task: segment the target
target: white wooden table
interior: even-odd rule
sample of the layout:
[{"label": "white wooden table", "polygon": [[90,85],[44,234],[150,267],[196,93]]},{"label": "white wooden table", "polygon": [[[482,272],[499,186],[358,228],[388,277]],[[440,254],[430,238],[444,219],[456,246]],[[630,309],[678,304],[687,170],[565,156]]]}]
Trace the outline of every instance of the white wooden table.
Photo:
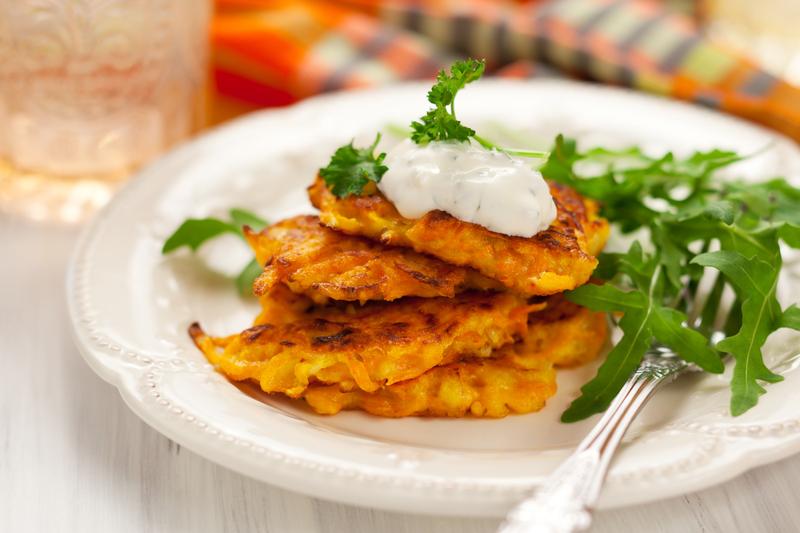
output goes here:
[{"label": "white wooden table", "polygon": [[[140,421],[124,404],[114,388],[94,375],[73,346],[66,314],[64,288],[65,267],[78,230],[40,226],[0,216],[0,401],[0,532],[209,532],[447,532],[492,532],[498,521],[403,515],[325,502],[274,488],[219,467],[173,443]],[[731,482],[703,492],[643,506],[597,513],[594,532],[800,532],[800,455],[748,473]]]}]

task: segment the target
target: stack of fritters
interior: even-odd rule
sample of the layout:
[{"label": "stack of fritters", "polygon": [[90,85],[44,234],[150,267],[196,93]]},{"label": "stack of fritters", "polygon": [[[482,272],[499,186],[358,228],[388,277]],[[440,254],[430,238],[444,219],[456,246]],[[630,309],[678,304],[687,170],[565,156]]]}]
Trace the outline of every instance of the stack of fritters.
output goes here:
[{"label": "stack of fritters", "polygon": [[365,196],[335,197],[319,178],[308,190],[312,203],[321,210],[320,216],[300,216],[279,222],[259,233],[246,230],[246,236],[264,270],[253,286],[263,308],[252,327],[235,336],[210,338],[196,324],[189,330],[197,345],[220,371],[233,380],[255,380],[264,391],[304,399],[318,413],[333,414],[343,409],[361,409],[377,415],[393,417],[415,415],[496,417],[539,410],[556,389],[555,367],[578,365],[594,358],[606,340],[605,318],[566,301],[559,293],[587,282],[597,262],[595,258],[607,239],[608,223],[597,215],[597,206],[566,187],[550,185],[559,215],[549,229],[531,238],[505,236],[435,210],[418,220],[405,219],[378,191]]}]

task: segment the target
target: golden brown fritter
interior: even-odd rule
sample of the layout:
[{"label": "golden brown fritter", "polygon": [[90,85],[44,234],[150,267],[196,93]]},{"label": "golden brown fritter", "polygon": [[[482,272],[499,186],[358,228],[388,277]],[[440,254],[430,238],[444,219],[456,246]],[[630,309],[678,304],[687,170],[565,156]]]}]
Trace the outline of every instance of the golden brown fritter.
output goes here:
[{"label": "golden brown fritter", "polygon": [[254,292],[258,295],[267,294],[280,283],[285,284],[294,292],[307,295],[320,305],[331,299],[341,301],[393,300],[406,296],[433,297],[450,297],[469,288],[478,289],[501,288],[500,284],[481,275],[473,269],[451,265],[405,248],[388,246],[374,241],[337,232],[320,224],[318,216],[296,216],[279,222],[258,233],[246,230],[245,235],[264,271],[254,283]]},{"label": "golden brown fritter", "polygon": [[596,256],[603,247],[608,235],[608,222],[598,215],[598,205],[592,201],[584,199],[570,188],[550,182],[550,189],[557,207],[557,217],[550,228],[530,238],[516,237],[493,232],[481,226],[459,220],[441,211],[433,211],[416,220],[405,219],[383,195],[376,191],[365,196],[335,197],[319,177],[309,188],[310,201],[321,211],[320,218],[325,225],[353,235],[360,235],[392,245],[409,247],[455,265],[470,267],[514,290],[527,295],[548,295],[572,289],[587,282],[597,263]]},{"label": "golden brown fritter", "polygon": [[303,396],[313,410],[321,414],[335,414],[342,410],[359,409],[375,415],[388,417],[423,416],[461,417],[469,414],[480,417],[502,417],[512,413],[525,413],[537,411],[544,407],[546,400],[556,393],[556,377],[552,362],[545,357],[530,356],[528,360],[530,368],[518,368],[509,357],[461,362],[433,368],[417,378],[390,385],[372,393],[356,390],[343,392],[338,385],[308,387]]},{"label": "golden brown fritter", "polygon": [[[292,397],[300,396],[310,383],[338,384],[347,389],[359,388],[371,392],[382,386],[417,377],[434,366],[451,363],[466,357],[487,357],[495,349],[512,342],[526,331],[526,322],[530,307],[525,301],[511,293],[466,292],[451,298],[407,298],[391,303],[371,302],[363,306],[346,305],[309,309],[302,319],[272,324],[267,322],[263,313],[256,325],[239,334],[224,338],[209,338],[196,323],[190,329],[191,336],[213,365],[233,380],[255,379],[265,392],[281,392]],[[286,314],[303,313],[299,304]]]},{"label": "golden brown fritter", "polygon": [[[321,316],[323,308],[314,308],[314,302],[308,296],[292,292],[286,285],[279,284],[268,293],[260,297],[261,310],[254,322],[254,326],[265,324],[287,324],[312,318],[326,318]],[[337,309],[344,309],[340,305]]]},{"label": "golden brown fritter", "polygon": [[419,415],[460,417],[468,414],[481,417],[501,417],[511,413],[526,413],[540,410],[556,391],[555,365],[570,365],[586,362],[596,357],[605,343],[607,332],[605,316],[557,299],[546,310],[532,314],[528,331],[522,341],[501,348],[488,359],[461,361],[433,368],[417,378],[389,385],[371,393],[355,389],[347,390],[338,385],[308,387],[303,396],[312,408],[322,414],[334,414],[343,409],[360,409],[379,416],[396,417]]},{"label": "golden brown fritter", "polygon": [[[523,349],[547,353],[547,357],[559,368],[568,368],[579,366],[594,360],[601,351],[606,342],[608,330],[606,314],[602,312],[594,312],[566,300],[560,294],[548,298],[546,307],[542,310],[531,314],[529,318],[530,327],[524,338]],[[514,347],[520,347],[519,342]]]}]

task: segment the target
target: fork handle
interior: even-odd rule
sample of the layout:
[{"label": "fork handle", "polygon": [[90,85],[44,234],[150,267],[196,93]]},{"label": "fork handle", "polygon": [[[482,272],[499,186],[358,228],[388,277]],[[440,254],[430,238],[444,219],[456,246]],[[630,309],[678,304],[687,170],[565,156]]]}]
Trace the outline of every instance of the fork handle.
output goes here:
[{"label": "fork handle", "polygon": [[686,365],[676,365],[674,369],[660,369],[656,372],[640,367],[628,380],[600,420],[572,454],[546,479],[543,485],[512,509],[497,533],[569,533],[587,528],[591,522],[591,510],[597,500],[612,458],[625,432],[659,385],[682,370]]}]

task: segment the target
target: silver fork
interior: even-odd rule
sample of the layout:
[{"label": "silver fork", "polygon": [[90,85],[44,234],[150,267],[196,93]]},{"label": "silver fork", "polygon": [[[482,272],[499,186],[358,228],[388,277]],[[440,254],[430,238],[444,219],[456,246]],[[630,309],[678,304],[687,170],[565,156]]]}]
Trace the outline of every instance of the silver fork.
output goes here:
[{"label": "silver fork", "polygon": [[574,451],[538,489],[512,509],[499,529],[497,533],[570,533],[588,528],[591,522],[591,511],[598,498],[610,464],[624,434],[643,407],[657,389],[694,366],[687,363],[666,347],[656,345],[651,348],[636,371],[632,374],[600,420]]}]

